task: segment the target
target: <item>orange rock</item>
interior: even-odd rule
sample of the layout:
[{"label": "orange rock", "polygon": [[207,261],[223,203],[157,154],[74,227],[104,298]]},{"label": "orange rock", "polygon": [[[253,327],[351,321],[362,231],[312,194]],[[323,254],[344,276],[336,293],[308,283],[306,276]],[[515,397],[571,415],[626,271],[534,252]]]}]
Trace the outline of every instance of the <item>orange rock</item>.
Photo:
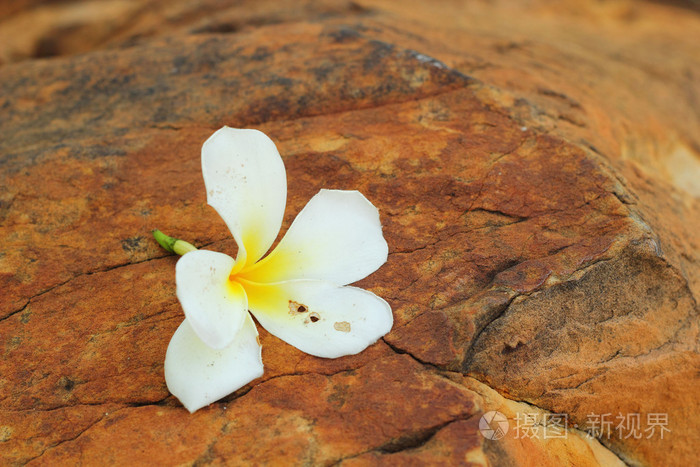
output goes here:
[{"label": "orange rock", "polygon": [[[198,463],[425,464],[608,465],[621,459],[632,465],[691,465],[700,427],[692,414],[700,410],[698,341],[700,124],[697,46],[700,18],[690,10],[649,2],[614,1],[597,4],[502,1],[496,5],[459,1],[439,6],[423,1],[354,3],[329,0],[281,10],[275,2],[154,2],[148,12],[135,2],[109,2],[83,18],[79,2],[45,5],[29,0],[1,6],[0,45],[0,285],[0,464]],[[261,331],[266,375],[219,402],[190,416],[165,389],[162,366],[167,343],[183,317],[174,292],[174,261],[149,235],[154,227],[205,248],[233,254],[236,247],[218,216],[206,205],[198,155],[203,140],[223,125],[260,128],[275,140],[287,166],[289,200],[283,230],[319,188],[359,189],[379,208],[390,249],[388,264],[359,284],[389,300],[395,313],[395,328],[384,339],[359,355],[329,361],[308,356]],[[478,430],[482,414],[499,409],[512,421],[531,409],[540,414],[564,414],[574,426],[564,440],[486,440]],[[56,39],[50,60],[33,60],[41,43]],[[589,422],[608,413],[614,424],[600,431]],[[622,425],[639,415],[641,437]]]}]

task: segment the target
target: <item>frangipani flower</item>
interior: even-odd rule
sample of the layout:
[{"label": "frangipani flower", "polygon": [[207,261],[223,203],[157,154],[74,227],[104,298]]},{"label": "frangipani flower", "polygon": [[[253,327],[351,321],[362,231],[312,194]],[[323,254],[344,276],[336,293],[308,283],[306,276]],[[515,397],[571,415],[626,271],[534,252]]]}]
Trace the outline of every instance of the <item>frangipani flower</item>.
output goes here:
[{"label": "frangipani flower", "polygon": [[389,331],[393,324],[392,312],[386,301],[368,291],[346,285],[368,276],[386,262],[389,247],[384,239],[377,209],[358,191],[322,190],[313,197],[299,214],[275,249],[263,258],[279,233],[286,203],[286,175],[282,160],[273,142],[261,132],[224,127],[213,134],[202,146],[202,168],[209,204],[219,213],[231,232],[238,246],[236,259],[221,253],[196,249],[185,242],[170,244],[167,248],[183,255],[176,265],[177,295],[186,317],[171,339],[165,358],[165,379],[169,389],[191,413],[229,394],[264,374],[258,333],[248,310],[266,330],[301,350],[315,356],[332,358],[359,353]]}]

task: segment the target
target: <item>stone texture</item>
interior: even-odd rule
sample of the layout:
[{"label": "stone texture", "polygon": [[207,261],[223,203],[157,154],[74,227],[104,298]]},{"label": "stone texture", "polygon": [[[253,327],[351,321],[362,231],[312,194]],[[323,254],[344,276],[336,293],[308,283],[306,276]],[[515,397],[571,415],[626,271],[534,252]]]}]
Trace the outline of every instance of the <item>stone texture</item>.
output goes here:
[{"label": "stone texture", "polygon": [[[566,465],[587,466],[621,466],[625,464],[612,453],[600,445],[595,439],[576,429],[566,430],[566,437],[556,437],[559,433],[556,427],[550,429],[548,436],[544,436],[544,426],[530,426],[520,421],[530,416],[542,424],[549,414],[527,404],[506,399],[490,388],[471,378],[466,378],[456,374],[446,374],[452,379],[477,394],[477,400],[485,411],[496,410],[507,417],[510,428],[503,438],[496,441],[487,440],[479,432],[479,417],[473,417],[467,420],[458,420],[447,425],[421,446],[396,452],[371,452],[340,462],[344,466],[385,465],[513,465],[515,461],[521,465],[556,466]],[[521,423],[522,429],[516,429]]]},{"label": "stone texture", "polygon": [[[231,463],[250,462],[302,463],[307,462],[325,464],[366,449],[382,449],[422,436],[453,420],[466,418],[476,412],[472,393],[446,379],[427,371],[409,356],[391,355],[366,364],[357,370],[341,372],[329,376],[312,373],[297,375],[282,375],[255,386],[240,401],[218,404],[190,415],[175,404],[166,406],[147,406],[112,412],[102,418],[89,432],[72,443],[66,443],[42,455],[41,461],[50,464],[69,463],[82,453],[82,461],[89,464],[119,462],[125,452],[137,452],[140,446],[160,445],[148,462],[173,463],[225,459]],[[390,397],[400,391],[402,398]],[[393,420],[391,425],[384,423],[387,418]]]},{"label": "stone texture", "polygon": [[[377,464],[576,465],[692,465],[700,439],[698,329],[700,196],[699,64],[700,17],[691,9],[646,2],[461,2],[363,2],[321,1],[280,8],[275,2],[138,2],[132,1],[43,3],[27,0],[0,5],[0,247],[0,459],[2,464],[209,463]],[[275,140],[287,166],[289,199],[283,230],[319,188],[359,189],[379,207],[390,248],[389,263],[359,284],[388,299],[395,313],[394,330],[360,355],[330,361],[308,356],[261,331],[266,375],[210,407],[190,416],[165,389],[162,364],[168,340],[183,317],[174,293],[174,259],[149,237],[152,227],[210,249],[234,254],[235,246],[219,217],[206,205],[199,160],[201,142],[223,125],[260,128]],[[544,438],[487,440],[477,430],[482,413],[501,410],[512,422],[526,412],[567,414],[572,427],[563,441]],[[590,440],[584,432],[589,414],[667,414],[670,433],[637,439],[611,432]]]}]

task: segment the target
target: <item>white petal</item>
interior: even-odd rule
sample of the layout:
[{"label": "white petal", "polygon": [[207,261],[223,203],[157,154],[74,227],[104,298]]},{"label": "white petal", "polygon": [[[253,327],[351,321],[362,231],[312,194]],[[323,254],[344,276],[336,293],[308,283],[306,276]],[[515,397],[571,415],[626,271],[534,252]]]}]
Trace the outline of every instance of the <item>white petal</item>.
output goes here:
[{"label": "white petal", "polygon": [[343,285],[362,279],[376,270],[387,261],[388,246],[383,236],[378,210],[358,191],[322,190],[314,196],[299,214],[278,246],[265,258],[257,264],[243,271],[241,276],[254,282],[269,283],[297,279],[317,279]]},{"label": "white petal", "polygon": [[244,323],[230,346],[219,350],[212,349],[202,342],[193,331],[186,318],[173,335],[167,350],[164,367],[166,384],[169,390],[191,413],[235,391],[263,374],[263,367],[261,355],[261,348],[258,342],[258,333],[250,316],[247,312]]},{"label": "white petal", "polygon": [[249,298],[249,306],[259,323],[269,332],[305,352],[319,357],[332,358],[359,353],[388,332],[394,323],[391,309],[386,301],[366,290],[348,286],[340,287],[324,281],[308,280],[300,280],[271,284],[260,284],[241,281]]},{"label": "white petal", "polygon": [[235,262],[230,256],[216,252],[204,250],[198,250],[187,253],[180,258],[176,266],[177,295],[186,316],[195,333],[211,348],[224,348],[230,344],[243,323],[248,309],[246,295],[239,283],[230,281],[229,277]]},{"label": "white petal", "polygon": [[202,146],[202,167],[208,202],[220,215],[233,235],[239,248],[237,269],[242,268],[247,263],[252,264],[265,254],[276,238],[279,232],[285,209],[287,189],[285,167],[274,143],[261,131],[223,127],[212,135]]}]

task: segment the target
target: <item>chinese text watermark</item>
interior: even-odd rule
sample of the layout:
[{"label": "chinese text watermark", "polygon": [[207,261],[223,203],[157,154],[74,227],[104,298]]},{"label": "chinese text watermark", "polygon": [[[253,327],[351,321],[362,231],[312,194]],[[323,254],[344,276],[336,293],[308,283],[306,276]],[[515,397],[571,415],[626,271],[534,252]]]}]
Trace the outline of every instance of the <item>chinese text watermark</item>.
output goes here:
[{"label": "chinese text watermark", "polygon": [[550,439],[555,438],[566,438],[569,433],[569,428],[575,428],[585,431],[588,438],[610,439],[614,437],[618,439],[649,439],[655,437],[662,439],[671,431],[668,427],[669,421],[667,413],[642,413],[615,414],[611,413],[599,414],[591,413],[587,415],[585,423],[581,426],[575,423],[570,425],[568,414],[533,412],[517,413],[514,419],[510,420],[503,414],[497,411],[489,411],[482,416],[479,423],[479,430],[484,437],[491,440],[502,439],[509,430],[513,429],[513,437],[517,439],[532,438]]}]

